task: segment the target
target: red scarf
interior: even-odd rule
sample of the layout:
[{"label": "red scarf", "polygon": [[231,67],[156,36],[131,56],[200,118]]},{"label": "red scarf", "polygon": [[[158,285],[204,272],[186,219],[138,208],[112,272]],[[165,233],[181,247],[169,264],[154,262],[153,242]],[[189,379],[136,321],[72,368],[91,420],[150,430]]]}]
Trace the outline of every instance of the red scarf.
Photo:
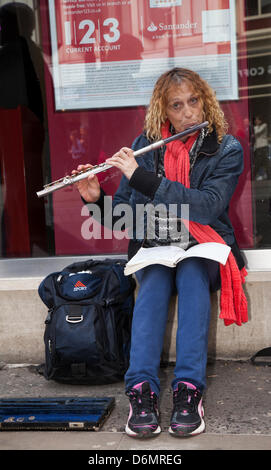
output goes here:
[{"label": "red scarf", "polygon": [[[240,272],[234,256],[231,251],[225,266],[220,264],[221,289],[220,302],[220,313],[219,317],[223,319],[225,325],[229,325],[233,323],[240,325],[248,321],[247,306],[247,302],[242,285],[245,281],[245,277],[247,274],[245,267]],[[198,134],[189,137],[185,143],[178,140],[173,141],[167,144],[164,160],[165,173],[167,178],[173,181],[178,181],[188,188],[190,187],[189,173],[190,165],[189,152],[198,135]],[[192,236],[196,239],[198,243],[210,242],[225,243],[222,237],[213,229],[208,225],[203,225],[196,222],[183,220]],[[170,136],[168,121],[162,128],[162,137],[165,138]]]}]

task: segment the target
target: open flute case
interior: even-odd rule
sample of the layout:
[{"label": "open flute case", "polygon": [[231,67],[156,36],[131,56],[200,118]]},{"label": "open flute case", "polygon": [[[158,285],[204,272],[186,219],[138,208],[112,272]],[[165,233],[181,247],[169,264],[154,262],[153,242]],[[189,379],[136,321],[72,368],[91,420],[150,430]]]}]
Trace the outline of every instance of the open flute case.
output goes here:
[{"label": "open flute case", "polygon": [[0,399],[0,431],[37,430],[61,430],[98,431],[111,412],[115,403],[115,399],[111,397],[101,398],[77,397],[59,397],[49,398],[30,398]]}]

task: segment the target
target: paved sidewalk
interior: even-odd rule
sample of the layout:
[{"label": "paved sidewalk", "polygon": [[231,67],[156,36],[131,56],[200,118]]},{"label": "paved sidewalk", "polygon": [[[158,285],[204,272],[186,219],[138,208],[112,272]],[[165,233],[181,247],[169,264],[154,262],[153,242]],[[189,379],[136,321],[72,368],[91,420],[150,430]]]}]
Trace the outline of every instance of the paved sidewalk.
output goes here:
[{"label": "paved sidewalk", "polygon": [[156,438],[145,440],[136,440],[125,435],[124,430],[129,408],[128,400],[124,393],[124,382],[103,386],[77,386],[65,385],[52,381],[47,381],[37,373],[34,366],[16,367],[4,366],[0,371],[0,398],[74,396],[115,397],[116,404],[112,412],[98,432],[70,431],[20,431],[0,432],[0,450],[86,450],[94,452],[120,450],[205,450],[271,450],[271,366],[254,366],[248,362],[216,361],[207,366],[207,388],[204,399],[206,429],[205,433],[195,437],[180,439],[169,435],[168,430],[172,404],[171,383],[174,366],[161,367],[160,376],[162,391],[160,401],[162,433]]},{"label": "paved sidewalk", "polygon": [[225,450],[258,450],[262,451],[271,449],[271,435],[221,434],[204,433],[198,436],[183,439],[172,437],[165,430],[157,437],[144,440],[140,440],[128,437],[125,433],[116,433],[100,431],[101,432],[82,432],[78,431],[72,432],[44,432],[40,431],[18,432],[2,432],[0,435],[0,450],[46,450],[88,450],[91,454],[103,451],[111,452],[116,450],[121,451],[135,451],[139,450],[168,451]]}]

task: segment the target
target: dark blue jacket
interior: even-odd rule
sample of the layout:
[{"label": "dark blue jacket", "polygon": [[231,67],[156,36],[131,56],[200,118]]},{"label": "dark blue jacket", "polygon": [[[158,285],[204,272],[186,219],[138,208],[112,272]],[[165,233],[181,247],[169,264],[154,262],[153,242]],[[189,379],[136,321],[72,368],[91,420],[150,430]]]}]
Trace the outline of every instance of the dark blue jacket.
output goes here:
[{"label": "dark blue jacket", "polygon": [[[113,200],[113,208],[119,204],[129,204],[133,211],[133,216],[132,238],[129,245],[128,257],[133,256],[143,241],[136,238],[136,208],[138,204],[143,205],[150,203],[155,206],[161,203],[168,208],[169,204],[177,204],[177,216],[181,218],[181,204],[189,204],[189,220],[211,226],[231,247],[240,268],[244,265],[240,252],[236,242],[232,225],[228,215],[229,204],[238,182],[239,177],[243,170],[243,151],[239,141],[229,134],[224,137],[222,143],[218,145],[215,131],[204,139],[203,144],[198,153],[196,161],[190,175],[190,188],[186,188],[183,184],[171,181],[164,177],[157,176],[157,151],[151,151],[137,158],[138,167],[129,182],[123,175]],[[132,149],[137,150],[150,144],[143,133],[133,141]],[[101,207],[103,193],[98,203]]]}]

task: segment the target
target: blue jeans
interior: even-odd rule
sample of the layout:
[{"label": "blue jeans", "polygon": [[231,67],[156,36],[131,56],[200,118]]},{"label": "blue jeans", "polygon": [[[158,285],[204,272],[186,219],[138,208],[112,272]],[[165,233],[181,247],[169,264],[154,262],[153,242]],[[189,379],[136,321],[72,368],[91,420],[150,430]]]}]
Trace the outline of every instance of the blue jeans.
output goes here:
[{"label": "blue jeans", "polygon": [[206,370],[208,346],[208,337],[210,317],[210,287],[213,291],[219,287],[219,266],[216,262],[199,258],[188,258],[178,264],[176,268],[169,268],[162,265],[151,265],[137,272],[137,277],[139,284],[139,290],[135,305],[133,317],[130,359],[130,365],[125,377],[126,389],[146,380],[150,383],[152,390],[159,396],[160,386],[158,375],[168,314],[169,301],[172,294],[178,292],[178,326],[176,340],[176,362],[172,384],[173,388],[178,381],[182,380],[192,383],[201,390],[205,389],[206,381]]}]

